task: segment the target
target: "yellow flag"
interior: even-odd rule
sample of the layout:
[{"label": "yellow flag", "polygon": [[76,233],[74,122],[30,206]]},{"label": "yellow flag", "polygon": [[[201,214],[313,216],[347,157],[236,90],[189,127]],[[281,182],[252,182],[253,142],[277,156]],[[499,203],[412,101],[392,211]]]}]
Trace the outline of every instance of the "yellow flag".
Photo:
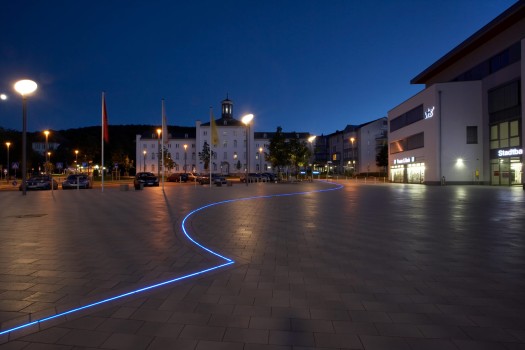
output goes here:
[{"label": "yellow flag", "polygon": [[219,139],[217,127],[213,114],[211,107],[210,109],[210,116],[211,136],[211,144],[215,147],[219,145]]}]

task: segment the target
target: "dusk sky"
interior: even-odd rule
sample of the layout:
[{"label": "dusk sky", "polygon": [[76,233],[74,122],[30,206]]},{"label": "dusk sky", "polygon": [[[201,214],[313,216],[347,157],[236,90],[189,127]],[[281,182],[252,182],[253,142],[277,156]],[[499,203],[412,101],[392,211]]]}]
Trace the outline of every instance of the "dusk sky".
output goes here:
[{"label": "dusk sky", "polygon": [[254,131],[274,131],[278,125],[285,131],[310,132],[314,134],[328,134],[342,129],[348,124],[360,124],[386,116],[387,112],[423,88],[409,83],[411,79],[513,4],[515,0],[409,0],[393,1],[383,0],[359,1],[355,0],[165,1],[124,1],[110,0],[70,1],[15,0],[2,2],[0,10],[0,91],[9,97],[0,101],[0,127],[22,130],[21,98],[13,89],[13,83],[22,78],[34,79],[40,87],[28,100],[28,130],[61,129],[101,125],[101,93],[105,90],[109,124],[161,124],[161,98],[165,99],[168,125],[194,126],[196,120],[208,121],[209,107],[214,109],[215,116],[220,118],[220,103],[228,95],[234,104],[234,117],[239,118],[246,113],[254,113]]}]

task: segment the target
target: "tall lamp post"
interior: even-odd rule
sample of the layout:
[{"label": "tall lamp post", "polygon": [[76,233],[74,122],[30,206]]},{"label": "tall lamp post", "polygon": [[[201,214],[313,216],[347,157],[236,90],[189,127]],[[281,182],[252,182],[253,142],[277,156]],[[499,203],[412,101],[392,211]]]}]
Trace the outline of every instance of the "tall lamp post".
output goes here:
[{"label": "tall lamp post", "polygon": [[9,149],[11,144],[10,142],[6,142],[7,150],[7,169],[6,180],[9,181],[10,177],[10,172],[9,155]]},{"label": "tall lamp post", "polygon": [[187,163],[187,149],[188,145],[186,144],[184,144],[184,172],[184,173],[188,172],[186,171]]},{"label": "tall lamp post", "polygon": [[156,131],[158,135],[158,176],[160,179],[160,174],[161,156],[161,139],[160,141],[162,129],[158,128]]},{"label": "tall lamp post", "polygon": [[49,151],[48,142],[49,130],[46,130],[43,132],[45,136],[45,153],[46,157],[45,162],[46,176],[48,173],[48,160],[49,162],[48,155]]},{"label": "tall lamp post", "polygon": [[248,187],[248,182],[249,160],[250,156],[249,155],[249,127],[251,121],[253,120],[254,116],[253,114],[247,114],[241,118],[242,123],[244,123],[246,127],[246,165],[245,176],[246,184]]},{"label": "tall lamp post", "polygon": [[144,161],[143,166],[143,171],[146,172],[146,157],[147,151],[145,150],[143,150]]},{"label": "tall lamp post", "polygon": [[353,172],[355,176],[355,169],[356,171],[355,164],[355,152],[354,143],[355,139],[356,138],[352,137],[350,139],[352,146],[352,156],[353,168]]},{"label": "tall lamp post", "polygon": [[261,147],[259,147],[259,172],[263,173],[262,172],[262,154],[263,148]]},{"label": "tall lamp post", "polygon": [[316,137],[316,135],[313,135],[308,138],[308,141],[312,150],[311,160],[312,158],[312,160],[310,172],[311,172],[311,178],[313,181],[313,173],[315,162],[315,155],[313,142],[315,141]]},{"label": "tall lamp post", "polygon": [[14,88],[22,97],[22,111],[23,117],[22,146],[22,185],[23,195],[26,195],[27,164],[27,144],[26,146],[27,140],[27,96],[34,92],[37,88],[37,84],[31,80],[21,80],[15,83]]},{"label": "tall lamp post", "polygon": [[[78,155],[79,151],[77,150],[74,151],[75,155],[75,172],[78,172]],[[103,168],[103,165],[102,166]]]}]

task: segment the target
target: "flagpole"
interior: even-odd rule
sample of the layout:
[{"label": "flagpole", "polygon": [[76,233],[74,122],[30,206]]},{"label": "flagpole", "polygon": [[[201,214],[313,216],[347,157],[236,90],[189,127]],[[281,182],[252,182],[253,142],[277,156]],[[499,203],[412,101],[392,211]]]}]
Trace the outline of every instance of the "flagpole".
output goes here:
[{"label": "flagpole", "polygon": [[162,189],[164,192],[164,175],[165,171],[164,162],[164,151],[165,137],[167,137],[166,133],[167,127],[166,123],[165,110],[164,99],[162,99],[162,127],[162,132],[161,153],[161,157],[162,182]]},{"label": "flagpole", "polygon": [[102,160],[101,169],[101,192],[104,192],[104,156],[105,126],[106,128],[105,121],[106,123],[105,116],[105,92],[102,92],[102,111],[101,115],[102,115],[101,146],[101,156]]},{"label": "flagpole", "polygon": [[212,107],[210,107],[210,150],[209,159],[210,177],[210,189],[212,186],[212,158],[213,148],[213,144],[212,120],[213,116]]}]

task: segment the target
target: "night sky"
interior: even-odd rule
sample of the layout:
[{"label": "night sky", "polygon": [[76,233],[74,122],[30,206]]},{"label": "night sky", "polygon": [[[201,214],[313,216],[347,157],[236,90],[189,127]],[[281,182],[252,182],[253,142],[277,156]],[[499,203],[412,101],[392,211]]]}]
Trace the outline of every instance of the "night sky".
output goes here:
[{"label": "night sky", "polygon": [[412,78],[516,2],[505,0],[400,0],[323,0],[163,1],[71,0],[65,1],[45,0],[11,0],[0,3],[0,91],[9,97],[0,101],[0,127],[22,130],[21,98],[11,87],[18,79],[30,78],[40,86],[28,104],[28,130],[33,131],[48,129],[55,130],[100,125],[101,93],[105,90],[109,124],[161,124],[161,98],[166,100],[168,125],[194,126],[196,120],[208,121],[210,105],[220,117],[220,103],[227,95],[234,103],[234,115],[237,119],[245,113],[253,113],[255,131],[273,131],[280,125],[284,130],[328,134],[342,129],[348,124],[359,124],[386,116],[387,112],[423,88],[408,84]]}]

